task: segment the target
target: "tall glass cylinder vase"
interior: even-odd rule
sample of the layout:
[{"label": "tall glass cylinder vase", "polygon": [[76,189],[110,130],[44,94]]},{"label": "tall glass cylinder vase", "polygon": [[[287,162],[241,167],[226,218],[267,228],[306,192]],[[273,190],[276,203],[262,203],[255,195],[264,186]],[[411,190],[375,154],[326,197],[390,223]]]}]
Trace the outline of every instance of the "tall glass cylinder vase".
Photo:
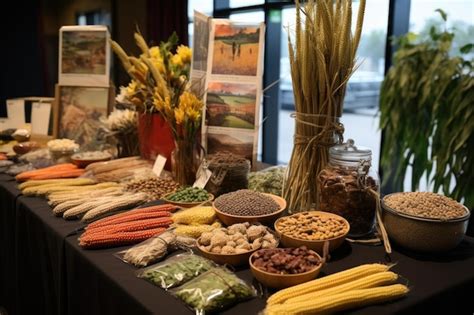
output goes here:
[{"label": "tall glass cylinder vase", "polygon": [[194,139],[193,140],[183,139],[175,139],[175,147],[171,154],[172,173],[175,181],[181,185],[186,186],[191,185],[195,182],[196,178],[196,173],[199,167],[201,160],[199,147]]}]

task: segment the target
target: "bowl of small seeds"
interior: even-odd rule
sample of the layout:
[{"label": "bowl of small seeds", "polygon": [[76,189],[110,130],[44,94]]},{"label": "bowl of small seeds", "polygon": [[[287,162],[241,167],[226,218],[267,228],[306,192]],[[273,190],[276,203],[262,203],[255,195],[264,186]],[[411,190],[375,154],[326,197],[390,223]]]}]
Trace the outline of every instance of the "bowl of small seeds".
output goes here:
[{"label": "bowl of small seeds", "polygon": [[297,247],[304,246],[317,252],[322,254],[325,241],[329,243],[329,251],[333,251],[343,243],[350,228],[349,222],[342,217],[331,213],[319,211],[309,211],[297,213],[289,216],[282,217],[275,222],[274,226],[276,231],[280,237],[281,243],[284,247]]},{"label": "bowl of small seeds", "polygon": [[224,224],[229,225],[246,222],[252,223],[257,222],[264,224],[271,224],[279,217],[280,217],[286,208],[286,200],[278,196],[266,193],[261,193],[246,189],[242,189],[219,196],[213,203],[213,206],[217,216]]},{"label": "bowl of small seeds", "polygon": [[451,198],[439,194],[428,192],[401,192],[387,195],[382,199],[382,218],[389,238],[399,245],[411,250],[423,252],[443,252],[448,251],[457,247],[464,237],[466,232],[470,215],[469,209]]},{"label": "bowl of small seeds", "polygon": [[203,204],[210,202],[214,199],[214,196],[203,189],[196,187],[184,187],[172,193],[165,195],[162,199],[167,202],[184,208],[188,208]]}]

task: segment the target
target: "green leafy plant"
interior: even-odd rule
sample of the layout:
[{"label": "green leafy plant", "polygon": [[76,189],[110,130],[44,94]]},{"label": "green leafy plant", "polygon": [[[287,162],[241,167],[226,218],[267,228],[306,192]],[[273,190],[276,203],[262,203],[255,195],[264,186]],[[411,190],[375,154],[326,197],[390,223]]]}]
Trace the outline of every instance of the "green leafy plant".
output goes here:
[{"label": "green leafy plant", "polygon": [[[459,55],[453,57],[449,54],[455,34],[444,26],[443,31],[431,26],[429,39],[419,40],[415,34],[410,33],[395,40],[398,49],[394,56],[394,62],[382,85],[380,102],[381,112],[380,126],[385,132],[381,163],[383,174],[382,190],[402,191],[408,165],[412,167],[411,190],[417,190],[424,175],[432,183],[434,192],[440,192],[466,204],[470,209],[474,204],[474,192],[472,188],[474,172],[474,138],[473,134],[474,124],[474,105],[473,44],[468,44],[460,48]],[[446,24],[447,16],[442,10],[436,10]]]}]

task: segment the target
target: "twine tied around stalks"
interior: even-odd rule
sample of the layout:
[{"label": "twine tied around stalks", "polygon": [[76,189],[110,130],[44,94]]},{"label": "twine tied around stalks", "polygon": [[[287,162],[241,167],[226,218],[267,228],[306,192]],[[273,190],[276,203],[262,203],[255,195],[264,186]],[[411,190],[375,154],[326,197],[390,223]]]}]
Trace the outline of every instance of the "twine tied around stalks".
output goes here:
[{"label": "twine tied around stalks", "polygon": [[[295,131],[294,140],[294,145],[304,145],[311,146],[309,145],[329,147],[339,143],[343,143],[343,138],[344,128],[343,124],[337,121],[339,117],[327,115],[312,114],[304,113],[299,113],[295,112],[290,114],[290,117],[295,119],[296,122],[309,127],[315,128],[319,128],[322,130],[317,134],[310,136],[299,134],[298,131]],[[326,124],[321,124],[312,122],[304,119],[306,118],[315,119],[324,119]],[[326,139],[332,137],[335,133],[338,138],[335,142],[334,139]],[[325,142],[316,140],[323,139],[327,141]],[[328,118],[330,120],[325,120]]]},{"label": "twine tied around stalks", "polygon": [[289,166],[288,173],[288,179],[284,186],[284,196],[288,203],[290,213],[297,209],[317,207],[318,199],[318,189],[315,181],[317,174],[324,167],[328,160],[328,148],[338,143],[343,143],[343,137],[344,127],[338,120],[338,116],[316,114],[302,113],[291,113],[290,117],[295,118],[296,123],[294,139],[294,147]]}]

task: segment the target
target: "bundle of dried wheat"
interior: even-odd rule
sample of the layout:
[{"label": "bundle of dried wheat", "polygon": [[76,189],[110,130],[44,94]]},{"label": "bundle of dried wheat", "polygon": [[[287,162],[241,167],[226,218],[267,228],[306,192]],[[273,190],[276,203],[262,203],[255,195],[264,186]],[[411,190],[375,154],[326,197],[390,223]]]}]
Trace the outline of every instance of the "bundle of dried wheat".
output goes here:
[{"label": "bundle of dried wheat", "polygon": [[290,60],[296,111],[293,115],[295,122],[294,146],[289,166],[288,176],[284,189],[284,196],[287,200],[290,211],[306,210],[318,206],[318,190],[317,175],[326,164],[328,160],[328,147],[334,144],[337,139],[342,137],[343,128],[339,121],[341,114],[347,81],[355,69],[355,55],[360,40],[366,1],[360,0],[355,32],[351,33],[352,15],[352,0],[309,0],[304,4],[296,3],[296,20],[293,40],[289,31],[289,56]]}]

